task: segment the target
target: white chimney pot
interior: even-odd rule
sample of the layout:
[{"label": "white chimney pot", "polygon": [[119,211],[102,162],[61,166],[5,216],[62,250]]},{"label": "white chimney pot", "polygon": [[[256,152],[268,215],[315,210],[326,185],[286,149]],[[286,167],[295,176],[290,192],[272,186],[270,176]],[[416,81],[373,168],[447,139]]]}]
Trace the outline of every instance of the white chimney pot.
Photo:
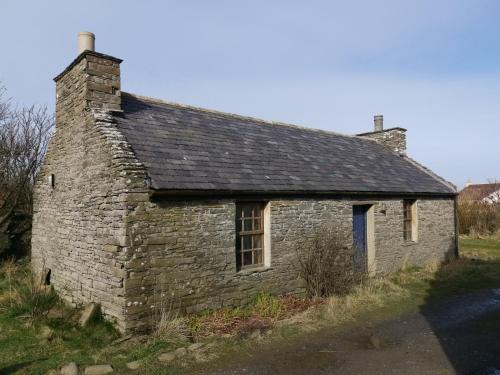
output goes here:
[{"label": "white chimney pot", "polygon": [[87,50],[94,51],[95,51],[95,36],[93,33],[89,32],[80,32],[78,35],[78,55]]}]

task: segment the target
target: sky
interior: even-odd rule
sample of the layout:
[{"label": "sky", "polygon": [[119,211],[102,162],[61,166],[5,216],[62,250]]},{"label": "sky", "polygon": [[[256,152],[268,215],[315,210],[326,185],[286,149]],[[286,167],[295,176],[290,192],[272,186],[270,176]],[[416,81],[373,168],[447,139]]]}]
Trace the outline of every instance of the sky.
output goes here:
[{"label": "sky", "polygon": [[96,33],[96,51],[122,58],[121,81],[123,91],[208,108],[349,134],[373,130],[373,114],[384,114],[384,128],[399,126],[407,129],[408,154],[460,188],[469,180],[476,183],[500,180],[500,0],[463,1],[459,0],[301,1],[238,1],[73,0],[28,1],[20,0],[0,0],[2,47],[0,53],[0,81],[16,105],[46,105],[53,109],[55,101],[55,85],[53,80],[77,55],[77,35],[80,30]]}]

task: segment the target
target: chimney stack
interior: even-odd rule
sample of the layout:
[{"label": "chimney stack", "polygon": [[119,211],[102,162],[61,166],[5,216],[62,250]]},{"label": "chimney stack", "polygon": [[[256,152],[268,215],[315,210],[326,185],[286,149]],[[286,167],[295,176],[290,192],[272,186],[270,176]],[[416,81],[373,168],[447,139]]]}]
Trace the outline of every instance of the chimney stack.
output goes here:
[{"label": "chimney stack", "polygon": [[78,37],[78,54],[80,54],[83,52],[87,50],[94,52],[95,50],[95,36],[93,33],[89,32],[79,32]]},{"label": "chimney stack", "polygon": [[383,130],[383,115],[375,115],[374,118],[374,130],[375,132],[379,132]]},{"label": "chimney stack", "polygon": [[386,147],[391,150],[401,155],[406,155],[406,129],[400,127],[396,127],[384,129],[383,122],[383,115],[374,115],[374,130],[370,132],[358,134],[356,135],[359,136],[372,139]]},{"label": "chimney stack", "polygon": [[84,110],[91,109],[109,111],[121,111],[120,70],[120,64],[123,60],[94,51],[95,34],[88,32],[79,32],[78,37],[78,55],[63,72],[54,78],[56,85],[56,123],[63,124],[76,117],[75,113],[80,113]]}]

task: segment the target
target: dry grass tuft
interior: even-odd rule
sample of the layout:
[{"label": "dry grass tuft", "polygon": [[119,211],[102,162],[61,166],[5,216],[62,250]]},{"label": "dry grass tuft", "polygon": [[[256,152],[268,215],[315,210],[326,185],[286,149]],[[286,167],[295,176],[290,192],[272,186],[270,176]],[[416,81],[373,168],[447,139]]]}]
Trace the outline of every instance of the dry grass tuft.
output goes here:
[{"label": "dry grass tuft", "polygon": [[157,340],[166,341],[185,341],[189,338],[190,334],[190,330],[188,324],[188,319],[181,317],[172,317],[168,314],[164,314],[157,323],[157,324],[153,332],[153,338]]},{"label": "dry grass tuft", "polygon": [[19,296],[16,291],[13,287],[13,281],[15,278],[19,268],[15,263],[14,259],[10,258],[5,260],[0,263],[0,278],[5,279],[9,288],[5,292],[0,294],[0,305],[9,305],[10,308],[14,304],[19,302]]},{"label": "dry grass tuft", "polygon": [[11,316],[28,316],[33,322],[44,318],[52,308],[56,305],[58,298],[56,294],[52,288],[43,284],[37,276],[32,274],[28,264],[24,263],[18,263],[11,260],[4,260],[0,266],[0,280],[3,280],[2,294],[0,292],[0,306],[4,311],[8,311]]},{"label": "dry grass tuft", "polygon": [[334,321],[336,323],[340,323],[353,320],[358,313],[364,309],[383,306],[388,301],[404,297],[409,295],[409,291],[405,289],[400,285],[389,278],[383,277],[378,277],[369,279],[362,284],[355,287],[349,294],[342,296],[333,296],[327,299],[327,318]]},{"label": "dry grass tuft", "polygon": [[425,264],[422,270],[422,271],[426,273],[433,274],[437,272],[442,266],[442,262],[438,259],[437,258],[433,258]]},{"label": "dry grass tuft", "polygon": [[175,294],[174,294],[168,290],[162,289],[158,291],[155,290],[154,297],[154,305],[151,306],[151,317],[153,329],[152,339],[170,342],[186,341],[190,336],[190,331],[188,323],[188,319],[179,315],[180,308],[180,304],[176,302]]}]

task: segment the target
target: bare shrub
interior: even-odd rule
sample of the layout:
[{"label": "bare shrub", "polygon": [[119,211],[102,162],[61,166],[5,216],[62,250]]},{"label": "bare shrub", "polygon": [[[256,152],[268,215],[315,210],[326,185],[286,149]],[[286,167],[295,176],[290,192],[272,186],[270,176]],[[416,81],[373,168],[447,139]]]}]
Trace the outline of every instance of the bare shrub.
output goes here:
[{"label": "bare shrub", "polygon": [[459,233],[472,236],[493,234],[500,229],[500,204],[493,204],[481,201],[465,200],[458,200],[457,211],[459,223]]},{"label": "bare shrub", "polygon": [[299,266],[300,275],[305,281],[308,295],[312,297],[322,297],[337,294],[343,294],[347,293],[356,285],[360,283],[364,274],[354,266],[353,251],[349,238],[343,231],[333,228],[322,228],[315,233],[311,241],[305,243],[300,245],[296,248],[296,253]]},{"label": "bare shrub", "polygon": [[5,90],[0,86],[0,256],[17,245],[16,250],[20,251],[29,244],[29,239],[23,238],[31,230],[32,200],[33,187],[43,160],[54,124],[54,116],[48,112],[46,107],[38,107],[34,106],[22,108],[13,108],[9,100],[5,99]]}]

